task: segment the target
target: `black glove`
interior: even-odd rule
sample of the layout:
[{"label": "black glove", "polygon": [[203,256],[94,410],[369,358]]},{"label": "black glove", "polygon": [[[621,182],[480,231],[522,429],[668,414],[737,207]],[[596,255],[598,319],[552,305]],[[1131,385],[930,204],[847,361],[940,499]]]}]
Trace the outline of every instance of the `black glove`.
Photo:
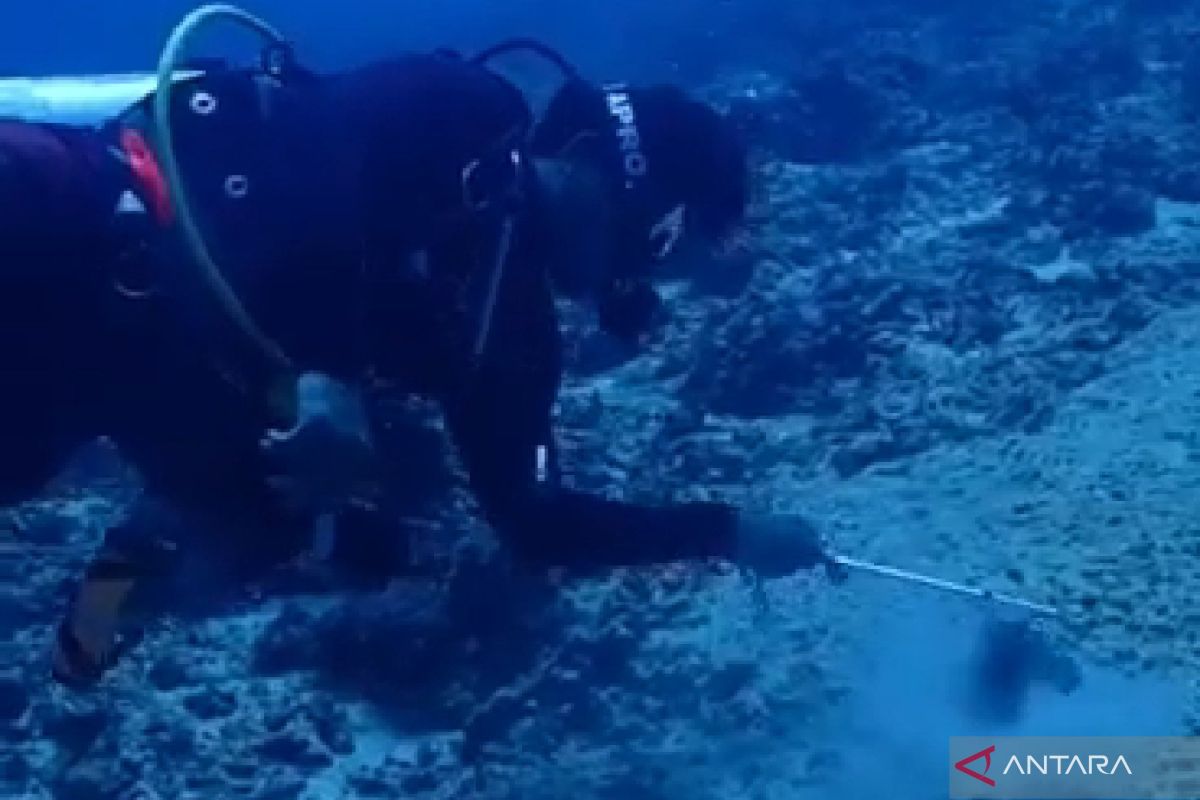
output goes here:
[{"label": "black glove", "polygon": [[739,516],[736,533],[735,560],[738,564],[752,570],[760,576],[768,578],[786,577],[798,571],[823,566],[829,570],[831,577],[840,578],[842,570],[825,550],[818,532],[812,525],[802,518],[795,516],[756,515],[743,513]]}]

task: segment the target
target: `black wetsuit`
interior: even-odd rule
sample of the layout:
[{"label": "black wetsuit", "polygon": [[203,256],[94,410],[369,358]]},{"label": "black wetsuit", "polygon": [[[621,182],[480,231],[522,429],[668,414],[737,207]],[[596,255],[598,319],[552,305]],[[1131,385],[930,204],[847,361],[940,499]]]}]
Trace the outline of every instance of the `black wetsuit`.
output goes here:
[{"label": "black wetsuit", "polygon": [[[463,169],[504,149],[527,128],[529,114],[520,93],[492,73],[451,57],[419,55],[333,77],[303,78],[271,98],[268,124],[252,81],[236,74],[177,89],[177,142],[196,202],[203,209],[217,259],[256,319],[302,367],[357,381],[367,363],[403,389],[437,399],[482,507],[501,538],[530,563],[584,568],[726,556],[733,546],[734,510],[724,505],[703,503],[650,507],[604,499],[559,486],[553,473],[552,408],[562,371],[558,323],[541,249],[536,176],[524,173],[514,246],[503,275],[487,347],[481,359],[471,358],[478,308],[471,288],[495,251],[497,216],[473,213],[463,204]],[[109,151],[121,126],[100,132],[6,123],[0,130],[0,357],[6,375],[0,419],[0,498],[9,503],[36,491],[72,449],[94,436],[110,435],[147,481],[149,495],[215,524],[208,536],[227,539],[229,558],[249,572],[278,561],[304,542],[309,522],[288,510],[264,482],[269,471],[257,444],[270,419],[215,362],[207,313],[191,313],[187,296],[171,296],[177,274],[154,249],[146,268],[143,229],[113,218],[122,192],[131,190],[152,210],[153,199]],[[133,300],[114,290],[127,271],[163,293]],[[550,475],[538,480],[538,447],[550,452]],[[217,111],[194,99],[201,90],[218,99]],[[247,178],[248,191],[230,191],[230,177]]]}]

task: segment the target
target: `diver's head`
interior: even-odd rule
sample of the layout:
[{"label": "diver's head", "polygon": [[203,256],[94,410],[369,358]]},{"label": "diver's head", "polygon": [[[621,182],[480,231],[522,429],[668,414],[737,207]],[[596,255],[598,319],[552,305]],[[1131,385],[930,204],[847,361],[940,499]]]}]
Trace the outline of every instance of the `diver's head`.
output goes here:
[{"label": "diver's head", "polygon": [[633,88],[596,86],[574,78],[566,83],[550,104],[533,137],[533,151],[547,197],[547,212],[551,217],[554,279],[559,290],[571,296],[595,298],[603,326],[623,338],[635,339],[647,330],[660,302],[650,283],[655,265],[668,257],[685,236],[716,243],[742,219],[747,201],[746,152],[730,121],[675,87]]}]

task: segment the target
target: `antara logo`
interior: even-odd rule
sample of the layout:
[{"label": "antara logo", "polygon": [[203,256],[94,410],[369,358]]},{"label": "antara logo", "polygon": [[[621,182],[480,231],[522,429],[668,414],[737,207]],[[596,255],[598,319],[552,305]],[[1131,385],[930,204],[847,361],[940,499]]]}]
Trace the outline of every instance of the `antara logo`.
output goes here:
[{"label": "antara logo", "polygon": [[[991,767],[992,755],[997,748],[992,745],[955,763],[955,769],[992,787],[996,786],[996,781],[986,776]],[[978,772],[966,765],[983,758],[984,764],[982,773]]]},{"label": "antara logo", "polygon": [[[1005,767],[1003,774],[1007,775],[1012,770],[1021,775],[1042,774],[1067,775],[1071,774],[1090,775],[1113,775],[1121,768],[1128,775],[1133,775],[1132,770],[1123,755],[1117,755],[1114,760],[1105,755],[1090,755],[1085,756],[1075,755],[1044,755],[1040,756],[1026,755],[1024,767],[1016,755],[1011,756]],[[1052,772],[1051,763],[1055,764]]]},{"label": "antara logo", "polygon": [[[1035,775],[1114,775],[1121,771],[1132,777],[1133,771],[1124,756],[1119,754],[1114,758],[1104,755],[1026,754],[1023,758],[1015,754],[1008,759],[1001,774],[1006,776],[1012,773],[1024,776]],[[956,762],[955,769],[991,787],[996,787],[996,781],[988,776],[996,746],[992,745]],[[970,766],[981,760],[983,762],[981,771]]]}]

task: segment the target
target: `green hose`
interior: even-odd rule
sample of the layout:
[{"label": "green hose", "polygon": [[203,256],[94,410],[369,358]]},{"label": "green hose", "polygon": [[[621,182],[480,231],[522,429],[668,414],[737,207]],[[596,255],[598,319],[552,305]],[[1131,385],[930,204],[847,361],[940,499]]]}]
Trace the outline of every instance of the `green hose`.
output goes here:
[{"label": "green hose", "polygon": [[[175,28],[164,49],[158,65],[154,112],[158,154],[185,244],[195,261],[207,286],[230,321],[281,377],[293,375],[292,364],[282,349],[259,328],[223,276],[208,249],[186,192],[173,144],[171,121],[171,94],[177,69],[185,47],[194,34],[207,23],[224,19],[242,25],[274,44],[285,43],[282,35],[264,21],[234,6],[222,4],[213,4],[200,7],[189,14]],[[291,392],[291,388],[273,387],[278,390]]]}]

